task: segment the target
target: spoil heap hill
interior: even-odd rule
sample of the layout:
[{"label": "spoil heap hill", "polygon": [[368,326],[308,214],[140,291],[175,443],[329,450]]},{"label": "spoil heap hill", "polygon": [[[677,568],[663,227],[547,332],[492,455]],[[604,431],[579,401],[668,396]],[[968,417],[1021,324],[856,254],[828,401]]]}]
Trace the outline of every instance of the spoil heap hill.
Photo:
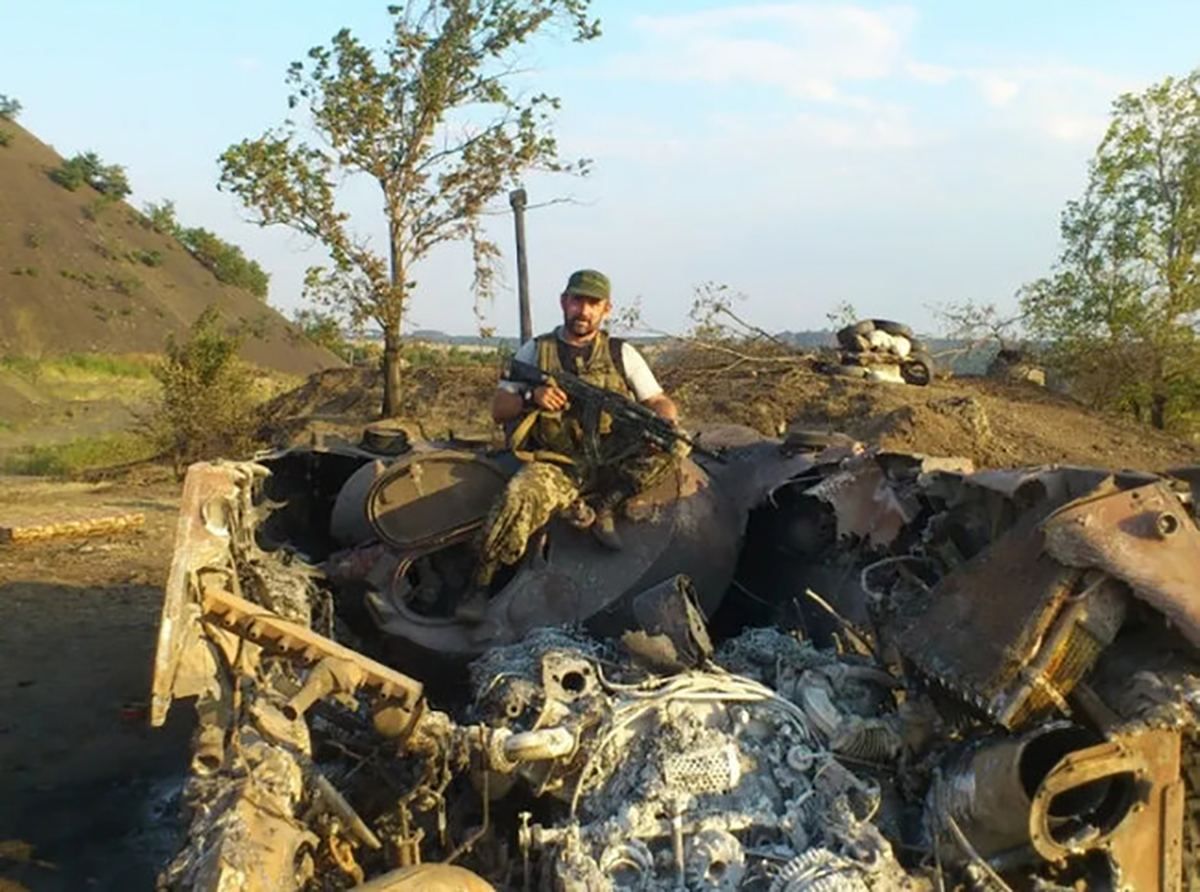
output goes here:
[{"label": "spoil heap hill", "polygon": [[220,283],[172,237],[150,230],[139,213],[120,200],[101,207],[98,193],[85,185],[72,192],[52,182],[47,173],[61,165],[60,155],[18,125],[5,120],[2,128],[12,135],[7,146],[0,147],[0,354],[41,357],[83,352],[108,353],[147,353],[161,351],[168,334],[180,334],[209,304],[215,304],[228,324],[245,333],[242,357],[261,367],[301,375],[341,364],[336,357],[304,338],[283,316],[250,293]]}]

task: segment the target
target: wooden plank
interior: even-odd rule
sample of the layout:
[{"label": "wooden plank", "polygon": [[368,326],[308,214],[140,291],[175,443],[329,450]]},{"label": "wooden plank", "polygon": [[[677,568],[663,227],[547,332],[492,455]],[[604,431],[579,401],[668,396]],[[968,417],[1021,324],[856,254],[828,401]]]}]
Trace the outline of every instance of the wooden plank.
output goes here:
[{"label": "wooden plank", "polygon": [[16,545],[56,539],[81,538],[126,533],[142,528],[145,523],[145,515],[139,511],[69,520],[50,520],[38,522],[13,523],[9,525],[0,525],[0,543]]}]

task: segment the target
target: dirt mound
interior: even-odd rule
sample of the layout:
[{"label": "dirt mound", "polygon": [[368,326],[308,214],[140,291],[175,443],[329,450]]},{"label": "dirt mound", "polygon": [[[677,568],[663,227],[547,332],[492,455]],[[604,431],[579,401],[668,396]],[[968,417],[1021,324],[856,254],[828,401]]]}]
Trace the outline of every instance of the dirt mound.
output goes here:
[{"label": "dirt mound", "polygon": [[[843,431],[873,445],[896,450],[971,457],[979,466],[1006,467],[1053,463],[1160,469],[1200,461],[1200,448],[1167,435],[1116,417],[1092,412],[1066,397],[1033,386],[974,378],[952,379],[918,387],[835,378],[792,366],[753,374],[697,374],[694,367],[660,363],[660,380],[680,404],[687,425],[709,422],[739,423],[773,436],[792,426]],[[271,404],[268,423],[275,443],[292,442],[316,428],[354,430],[376,417],[382,391],[376,369],[347,369],[319,372],[298,389],[280,396]],[[406,372],[402,419],[431,434],[453,432],[486,436],[491,430],[488,406],[498,371],[477,366],[416,368]]]},{"label": "dirt mound", "polygon": [[[277,445],[300,442],[313,433],[334,433],[355,436],[363,424],[377,418],[382,401],[382,377],[377,368],[330,369],[311,375],[300,387],[276,397],[265,407],[263,438]],[[475,365],[412,368],[403,373],[402,407],[398,420],[411,426],[414,433],[429,437],[453,433],[457,435],[488,436],[492,429],[489,411],[490,400],[498,374],[497,369]]]},{"label": "dirt mound", "polygon": [[147,228],[139,214],[123,202],[99,203],[100,195],[86,185],[71,193],[47,177],[63,160],[50,148],[16,124],[5,121],[12,140],[0,150],[0,354],[40,357],[76,352],[99,353],[161,352],[167,335],[181,332],[210,304],[215,304],[226,322],[246,335],[241,355],[258,366],[301,375],[342,362],[308,340],[278,312],[246,291],[222,285],[173,238]]},{"label": "dirt mound", "polygon": [[789,425],[842,431],[868,443],[888,449],[970,457],[980,466],[1007,467],[1035,464],[1073,464],[1160,469],[1200,460],[1198,446],[1121,418],[1088,410],[1069,398],[1032,385],[968,377],[937,381],[924,388],[825,376],[802,367],[744,375],[699,375],[663,370],[663,381],[674,391],[691,421],[717,419],[747,424],[765,433],[779,432]]}]

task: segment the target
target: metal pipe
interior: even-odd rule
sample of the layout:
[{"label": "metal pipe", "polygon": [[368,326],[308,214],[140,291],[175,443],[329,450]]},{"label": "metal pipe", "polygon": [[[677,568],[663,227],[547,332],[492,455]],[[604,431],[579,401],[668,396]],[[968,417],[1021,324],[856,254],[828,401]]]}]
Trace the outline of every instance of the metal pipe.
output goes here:
[{"label": "metal pipe", "polygon": [[575,750],[576,740],[571,731],[561,727],[555,727],[513,734],[503,741],[504,756],[512,762],[543,761],[557,759],[570,755]]},{"label": "metal pipe", "polygon": [[510,192],[509,199],[514,215],[517,263],[520,342],[524,343],[533,337],[533,329],[529,293],[524,216],[527,200],[525,188],[519,188]]},{"label": "metal pipe", "polygon": [[382,849],[382,843],[366,824],[350,804],[332,784],[329,780],[319,773],[314,773],[315,784],[322,798],[330,809],[347,824],[348,828],[358,839],[372,849],[377,850]]}]

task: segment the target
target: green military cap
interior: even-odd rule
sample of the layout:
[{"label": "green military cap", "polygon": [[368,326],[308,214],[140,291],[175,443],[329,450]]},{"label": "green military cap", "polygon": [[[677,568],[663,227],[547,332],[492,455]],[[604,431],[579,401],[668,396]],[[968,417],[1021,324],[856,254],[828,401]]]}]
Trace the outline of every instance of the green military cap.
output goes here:
[{"label": "green military cap", "polygon": [[608,277],[598,271],[589,269],[582,269],[574,272],[570,275],[564,293],[597,299],[606,300],[610,298],[611,287]]}]

